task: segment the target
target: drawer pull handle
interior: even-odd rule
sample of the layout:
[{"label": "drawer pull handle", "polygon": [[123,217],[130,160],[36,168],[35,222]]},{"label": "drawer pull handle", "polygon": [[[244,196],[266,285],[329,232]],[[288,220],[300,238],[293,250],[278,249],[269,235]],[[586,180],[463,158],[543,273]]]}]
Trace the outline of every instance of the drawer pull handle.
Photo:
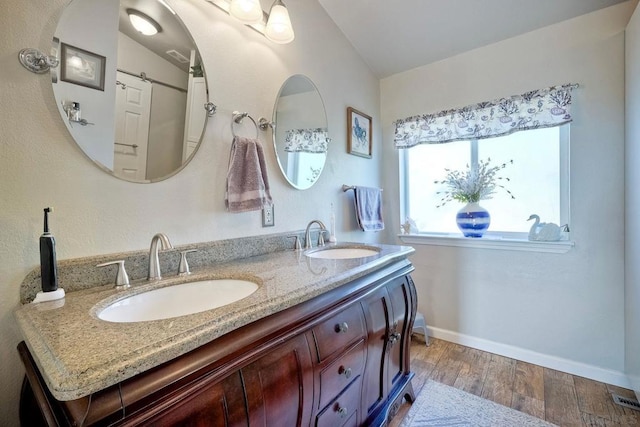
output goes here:
[{"label": "drawer pull handle", "polygon": [[335,332],[338,333],[346,333],[348,330],[348,324],[345,322],[341,322],[343,323],[336,324],[335,328]]},{"label": "drawer pull handle", "polygon": [[339,371],[339,375],[343,375],[348,379],[351,377],[352,373],[352,369],[350,368],[345,368],[344,366],[340,366]]},{"label": "drawer pull handle", "polygon": [[347,416],[348,412],[347,408],[345,407],[340,407],[338,403],[337,406],[337,411],[340,416],[340,418],[344,418]]}]

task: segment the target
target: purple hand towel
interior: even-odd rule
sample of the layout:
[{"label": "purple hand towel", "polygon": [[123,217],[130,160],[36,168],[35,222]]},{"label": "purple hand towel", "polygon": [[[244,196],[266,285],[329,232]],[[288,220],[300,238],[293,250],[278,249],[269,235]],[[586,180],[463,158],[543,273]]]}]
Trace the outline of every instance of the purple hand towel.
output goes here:
[{"label": "purple hand towel", "polygon": [[356,187],[354,191],[355,195],[354,199],[355,205],[356,216],[359,227],[364,231],[379,231],[384,229],[384,224],[382,214],[382,190],[378,188],[362,187]]},{"label": "purple hand towel", "polygon": [[247,138],[235,136],[232,144],[227,179],[225,197],[225,204],[229,212],[240,212],[260,210],[264,207],[272,204],[263,149],[261,143],[256,139]]}]

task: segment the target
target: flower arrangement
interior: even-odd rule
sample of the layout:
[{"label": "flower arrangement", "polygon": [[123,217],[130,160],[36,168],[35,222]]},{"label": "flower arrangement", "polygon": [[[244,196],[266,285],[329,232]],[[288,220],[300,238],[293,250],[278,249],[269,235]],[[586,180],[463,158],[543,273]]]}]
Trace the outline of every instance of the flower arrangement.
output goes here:
[{"label": "flower arrangement", "polygon": [[464,171],[445,169],[447,173],[445,179],[433,182],[447,186],[448,190],[438,191],[437,194],[443,194],[440,203],[437,207],[443,206],[447,203],[454,200],[466,203],[476,203],[481,200],[490,199],[495,192],[497,188],[502,188],[514,199],[514,195],[499,182],[503,180],[510,181],[509,177],[501,177],[497,174],[509,164],[513,164],[513,160],[496,166],[490,166],[491,159],[487,157],[487,160],[480,160],[478,166],[471,168],[467,163],[467,169]]}]

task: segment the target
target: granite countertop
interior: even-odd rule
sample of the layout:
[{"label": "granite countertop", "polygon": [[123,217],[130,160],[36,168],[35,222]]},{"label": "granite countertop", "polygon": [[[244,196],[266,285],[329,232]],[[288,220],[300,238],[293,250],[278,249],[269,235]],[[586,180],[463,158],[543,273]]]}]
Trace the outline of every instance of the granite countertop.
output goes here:
[{"label": "granite countertop", "polygon": [[[242,326],[308,300],[410,255],[415,250],[406,246],[368,244],[359,246],[377,247],[380,251],[376,256],[352,259],[329,259],[309,258],[300,251],[287,250],[218,263],[192,270],[193,275],[186,277],[172,277],[153,283],[142,280],[132,282],[131,288],[125,291],[117,291],[112,284],[67,293],[63,300],[21,306],[15,314],[27,345],[53,396],[60,400],[70,400],[82,397],[115,384],[177,357]],[[130,323],[111,323],[98,319],[96,313],[111,303],[130,295],[165,286],[187,282],[216,278],[232,278],[253,281],[260,286],[252,295],[229,305],[199,313],[169,319]]]}]

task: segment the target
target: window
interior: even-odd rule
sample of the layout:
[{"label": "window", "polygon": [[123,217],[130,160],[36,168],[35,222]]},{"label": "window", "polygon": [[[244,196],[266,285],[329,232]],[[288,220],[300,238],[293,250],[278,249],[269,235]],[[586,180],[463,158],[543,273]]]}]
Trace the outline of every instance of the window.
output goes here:
[{"label": "window", "polygon": [[447,235],[461,235],[456,225],[456,212],[464,205],[454,201],[439,207],[441,196],[437,193],[444,188],[433,181],[444,179],[446,169],[465,169],[468,164],[475,165],[480,160],[491,159],[491,166],[514,160],[498,174],[509,179],[504,185],[514,194],[515,200],[499,187],[491,199],[479,202],[491,214],[491,225],[485,236],[503,238],[526,239],[532,222],[527,221],[530,215],[538,214],[543,222],[553,222],[557,224],[569,223],[569,124],[561,126],[523,131],[504,136],[478,140],[460,141],[438,144],[422,144],[400,151],[401,197],[401,219],[409,217],[415,221],[420,234]]}]

